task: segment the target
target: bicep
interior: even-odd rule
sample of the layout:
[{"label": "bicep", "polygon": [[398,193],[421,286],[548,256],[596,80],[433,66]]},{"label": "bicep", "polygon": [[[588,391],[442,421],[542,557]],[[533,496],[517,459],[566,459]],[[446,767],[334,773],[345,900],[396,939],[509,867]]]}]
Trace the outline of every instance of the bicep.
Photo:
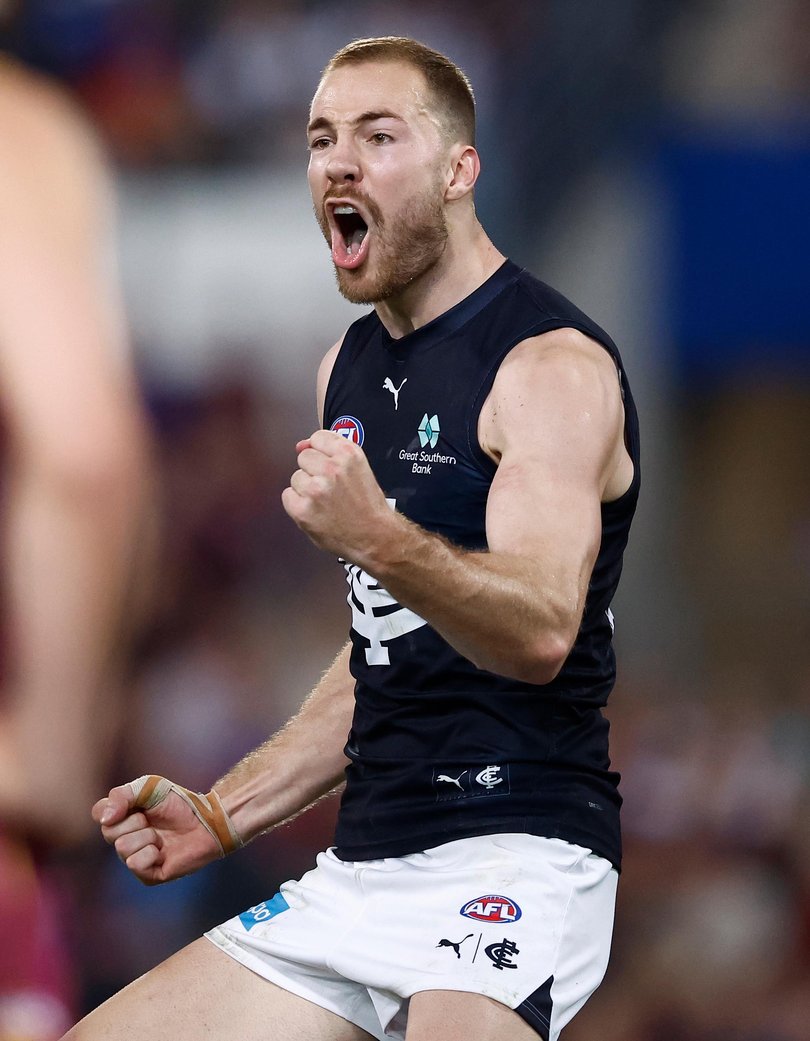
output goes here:
[{"label": "bicep", "polygon": [[487,535],[490,552],[515,554],[544,561],[543,573],[554,576],[566,590],[573,584],[584,593],[601,541],[601,502],[623,422],[620,395],[612,360],[577,340],[562,335],[547,344],[527,342],[519,348],[497,379],[488,405],[492,419],[488,435],[497,452],[498,466],[487,503]]},{"label": "bicep", "polygon": [[550,466],[540,458],[511,459],[507,456],[501,463],[492,484],[488,500],[486,520],[489,553],[518,557],[525,561],[528,576],[536,568],[545,586],[551,584],[568,599],[582,603],[599,548],[601,536],[601,512],[598,491],[588,481],[560,473],[556,466]]}]

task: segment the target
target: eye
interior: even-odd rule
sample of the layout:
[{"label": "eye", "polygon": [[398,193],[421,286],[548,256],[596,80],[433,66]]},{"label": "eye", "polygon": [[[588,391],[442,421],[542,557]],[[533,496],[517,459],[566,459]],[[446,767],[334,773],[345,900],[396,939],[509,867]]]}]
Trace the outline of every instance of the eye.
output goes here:
[{"label": "eye", "polygon": [[376,131],[371,136],[371,140],[376,144],[383,144],[392,141],[393,139],[390,135],[386,133],[381,131]]},{"label": "eye", "polygon": [[309,143],[309,149],[312,151],[319,151],[324,149],[330,143],[329,139],[325,137],[314,139]]}]

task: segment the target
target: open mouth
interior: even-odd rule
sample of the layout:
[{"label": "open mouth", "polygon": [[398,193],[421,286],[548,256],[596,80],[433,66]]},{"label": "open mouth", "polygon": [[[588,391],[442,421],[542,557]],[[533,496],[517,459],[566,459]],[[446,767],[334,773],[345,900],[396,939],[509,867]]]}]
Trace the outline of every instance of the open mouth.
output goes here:
[{"label": "open mouth", "polygon": [[349,203],[338,203],[330,207],[332,235],[332,255],[334,263],[341,268],[355,268],[363,262],[368,252],[369,241],[368,234],[369,228],[367,222],[355,206]]}]

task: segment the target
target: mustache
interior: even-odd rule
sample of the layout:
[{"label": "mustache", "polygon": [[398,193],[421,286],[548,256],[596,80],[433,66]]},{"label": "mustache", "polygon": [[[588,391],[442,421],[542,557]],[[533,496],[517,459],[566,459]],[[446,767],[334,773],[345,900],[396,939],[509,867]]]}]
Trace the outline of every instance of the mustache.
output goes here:
[{"label": "mustache", "polygon": [[328,190],[322,198],[321,211],[322,221],[326,220],[325,212],[327,203],[331,200],[338,199],[349,203],[354,202],[360,205],[365,213],[371,217],[375,224],[380,226],[384,225],[384,219],[381,211],[374,201],[362,193],[356,191],[344,190],[332,189]]}]

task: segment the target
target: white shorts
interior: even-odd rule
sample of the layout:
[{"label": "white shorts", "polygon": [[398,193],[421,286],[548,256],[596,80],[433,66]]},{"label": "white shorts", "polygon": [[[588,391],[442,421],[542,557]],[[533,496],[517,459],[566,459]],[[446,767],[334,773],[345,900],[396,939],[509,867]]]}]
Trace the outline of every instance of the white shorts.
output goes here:
[{"label": "white shorts", "polygon": [[317,866],[299,881],[284,882],[278,894],[205,934],[213,943],[259,975],[361,1027],[378,1040],[404,1038],[409,997],[424,990],[451,990],[483,994],[513,1008],[547,1041],[553,1041],[601,982],[608,962],[618,874],[610,863],[578,845],[524,834],[503,834],[462,839],[404,857],[355,862],[340,861],[330,850],[317,856]]}]

